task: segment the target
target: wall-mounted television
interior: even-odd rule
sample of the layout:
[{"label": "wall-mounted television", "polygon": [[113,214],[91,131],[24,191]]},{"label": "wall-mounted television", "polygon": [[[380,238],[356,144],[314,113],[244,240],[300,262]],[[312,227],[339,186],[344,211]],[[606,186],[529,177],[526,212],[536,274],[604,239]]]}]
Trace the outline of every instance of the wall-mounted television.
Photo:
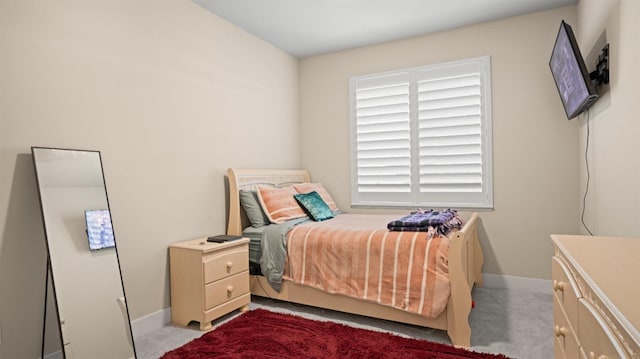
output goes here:
[{"label": "wall-mounted television", "polygon": [[85,210],[86,230],[88,237],[89,250],[99,250],[99,249],[115,247],[115,243],[110,214],[108,209],[99,209],[95,210]]},{"label": "wall-mounted television", "polygon": [[568,119],[572,119],[589,108],[598,99],[597,86],[592,80],[588,71],[571,27],[563,20],[561,23],[549,63],[553,77]]}]

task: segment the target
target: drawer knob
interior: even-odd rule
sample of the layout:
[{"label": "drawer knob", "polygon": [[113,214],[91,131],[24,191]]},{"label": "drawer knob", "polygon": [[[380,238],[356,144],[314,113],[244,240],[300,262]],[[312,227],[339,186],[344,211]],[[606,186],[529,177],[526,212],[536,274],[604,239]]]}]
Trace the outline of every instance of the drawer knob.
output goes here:
[{"label": "drawer knob", "polygon": [[553,283],[553,287],[554,291],[563,291],[564,289],[565,283],[562,281],[558,281],[554,280]]},{"label": "drawer knob", "polygon": [[233,266],[233,262],[232,261],[228,261],[226,264],[227,270],[231,270],[232,266]]},{"label": "drawer knob", "polygon": [[565,327],[561,327],[557,325],[556,324],[554,328],[554,332],[556,336],[556,337],[560,337],[560,336],[564,337],[566,334],[566,329]]},{"label": "drawer knob", "polygon": [[227,287],[228,296],[229,295],[231,295],[234,289],[235,288],[231,285]]}]

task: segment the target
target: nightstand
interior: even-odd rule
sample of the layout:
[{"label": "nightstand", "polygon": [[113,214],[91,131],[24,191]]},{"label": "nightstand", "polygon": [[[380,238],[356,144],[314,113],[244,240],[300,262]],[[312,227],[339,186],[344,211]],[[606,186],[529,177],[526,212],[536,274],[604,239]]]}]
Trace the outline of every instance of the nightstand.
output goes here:
[{"label": "nightstand", "polygon": [[249,239],[245,238],[221,243],[208,243],[204,237],[171,244],[169,248],[170,264],[171,316],[174,324],[185,327],[192,321],[200,322],[200,330],[208,330],[212,328],[211,321],[239,308],[244,312],[248,310],[250,301],[248,247]]}]

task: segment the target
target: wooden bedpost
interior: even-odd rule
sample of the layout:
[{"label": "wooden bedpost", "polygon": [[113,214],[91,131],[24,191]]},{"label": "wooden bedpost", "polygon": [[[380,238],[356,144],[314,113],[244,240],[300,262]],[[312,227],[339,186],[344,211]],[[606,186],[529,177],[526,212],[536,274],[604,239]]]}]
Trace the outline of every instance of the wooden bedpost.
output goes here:
[{"label": "wooden bedpost", "polygon": [[[475,282],[482,283],[481,269],[482,263],[482,254],[480,249],[480,258],[477,254],[477,243],[477,213],[473,213],[462,230],[452,235],[449,253],[449,270],[451,293],[447,308],[447,332],[454,346],[470,348],[471,330],[468,319],[472,306],[471,291]],[[455,253],[459,255],[451,255]]]},{"label": "wooden bedpost", "polygon": [[[471,229],[473,232],[471,235],[471,239],[473,243],[474,248],[473,255],[474,253],[473,265],[474,263],[473,269],[475,285],[479,287],[483,286],[482,266],[484,262],[484,257],[482,247],[481,247],[477,231],[478,224],[476,223]],[[477,213],[473,214],[477,217]],[[473,221],[477,222],[477,218]]]},{"label": "wooden bedpost", "polygon": [[229,187],[229,211],[228,216],[227,235],[241,235],[243,229],[241,224],[240,207],[239,193],[238,182],[234,170],[230,168],[227,171],[227,175]]}]

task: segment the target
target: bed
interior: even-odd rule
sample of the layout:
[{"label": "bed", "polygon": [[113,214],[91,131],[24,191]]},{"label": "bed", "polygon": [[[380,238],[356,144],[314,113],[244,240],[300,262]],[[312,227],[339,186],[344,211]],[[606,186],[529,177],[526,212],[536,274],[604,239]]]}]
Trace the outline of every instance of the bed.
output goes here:
[{"label": "bed", "polygon": [[[320,289],[316,286],[296,283],[292,277],[285,275],[276,291],[266,276],[255,274],[250,275],[251,294],[254,295],[360,315],[442,330],[446,331],[453,345],[460,347],[470,347],[471,330],[468,319],[472,306],[471,291],[474,285],[482,286],[481,268],[483,263],[483,256],[477,235],[478,213],[471,213],[465,221],[464,226],[448,235],[446,251],[448,293],[444,299],[443,309],[435,315],[426,315],[384,304],[374,300],[366,300]],[[250,243],[250,258],[259,255],[260,238],[258,234],[252,234],[253,229],[241,202],[241,191],[254,191],[260,187],[284,188],[296,184],[311,183],[310,174],[305,170],[236,169],[232,168],[227,171],[228,189],[228,203],[227,234],[247,236],[252,239]],[[384,222],[391,216],[369,215],[370,216],[382,216],[380,220]],[[287,269],[293,265],[287,261]],[[351,218],[359,216],[351,214]],[[311,224],[317,226],[320,222]],[[416,241],[420,244],[424,241]]]}]

